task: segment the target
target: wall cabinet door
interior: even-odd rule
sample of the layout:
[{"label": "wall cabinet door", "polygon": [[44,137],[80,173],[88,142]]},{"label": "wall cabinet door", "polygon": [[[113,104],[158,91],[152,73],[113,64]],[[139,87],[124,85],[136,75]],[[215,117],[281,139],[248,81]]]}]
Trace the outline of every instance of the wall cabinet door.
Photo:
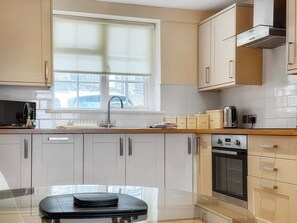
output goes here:
[{"label": "wall cabinet door", "polygon": [[212,60],[213,67],[212,78],[212,85],[216,85],[223,84],[231,82],[234,82],[235,68],[235,52],[236,44],[235,33],[236,35],[235,26],[235,8],[233,8],[214,18],[211,22],[211,29],[213,41],[212,54],[213,55]]},{"label": "wall cabinet door", "polygon": [[198,152],[195,158],[196,158],[197,174],[197,190],[199,194],[203,194],[205,195],[212,196],[212,161],[211,140],[211,135],[209,134],[201,134],[197,136],[198,138]]},{"label": "wall cabinet door", "polygon": [[164,134],[127,134],[126,137],[126,185],[133,185],[155,187],[164,187]]},{"label": "wall cabinet door", "polygon": [[15,85],[50,86],[51,82],[51,28],[51,0],[31,0],[27,1],[19,0],[1,1],[0,14],[0,25],[1,29],[0,42],[0,84]]},{"label": "wall cabinet door", "polygon": [[165,134],[165,188],[193,192],[193,155],[192,134]]},{"label": "wall cabinet door", "polygon": [[[31,137],[30,135],[24,135],[20,134],[16,135],[10,134],[8,135],[0,135],[0,171],[4,177],[7,182],[10,189],[27,187],[31,187]],[[0,183],[0,189],[1,187],[1,181]],[[7,189],[6,187],[1,189]]]},{"label": "wall cabinet door", "polygon": [[297,26],[296,16],[297,8],[296,0],[287,0],[287,55],[288,53],[287,62],[287,66],[288,74],[296,74],[297,72],[297,38],[296,34]]},{"label": "wall cabinet door", "polygon": [[125,162],[125,134],[85,134],[84,137],[84,184],[88,184],[125,185],[125,169],[126,171]]},{"label": "wall cabinet door", "polygon": [[257,219],[257,223],[265,223],[269,222],[274,223],[291,223],[296,222],[297,216],[296,208],[297,204],[297,185],[290,184],[269,180],[248,176],[248,207],[250,211],[254,214]]},{"label": "wall cabinet door", "polygon": [[[258,85],[262,84],[262,53],[261,49],[242,47],[236,47],[236,35],[252,27],[253,7],[246,5],[238,5],[234,4],[229,7],[219,12],[203,22],[199,26],[199,46],[198,50],[199,58],[198,87],[200,91],[220,89],[236,85]],[[205,69],[210,65],[210,68]]]},{"label": "wall cabinet door", "polygon": [[33,140],[32,145],[33,154],[32,165],[32,183],[33,187],[38,186],[62,185],[64,184],[83,184],[83,134],[34,134],[32,140]]},{"label": "wall cabinet door", "polygon": [[211,22],[209,21],[202,24],[198,27],[198,50],[199,48],[198,55],[199,53],[198,59],[199,57],[198,71],[199,75],[198,76],[198,86],[199,88],[203,88],[209,86],[211,81],[210,76],[212,75],[210,75],[213,70],[211,70]]}]

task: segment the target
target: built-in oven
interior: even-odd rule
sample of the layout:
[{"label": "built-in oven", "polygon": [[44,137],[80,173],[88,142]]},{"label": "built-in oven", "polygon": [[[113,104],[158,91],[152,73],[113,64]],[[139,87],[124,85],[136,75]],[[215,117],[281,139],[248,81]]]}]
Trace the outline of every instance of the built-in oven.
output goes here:
[{"label": "built-in oven", "polygon": [[212,185],[213,193],[217,194],[222,195],[243,201],[247,201],[247,135],[226,135],[212,134]]}]

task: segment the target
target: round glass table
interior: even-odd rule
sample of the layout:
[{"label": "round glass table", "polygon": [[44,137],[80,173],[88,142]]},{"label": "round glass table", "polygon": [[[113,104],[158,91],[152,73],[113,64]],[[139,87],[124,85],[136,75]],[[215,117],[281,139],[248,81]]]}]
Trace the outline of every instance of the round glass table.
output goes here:
[{"label": "round glass table", "polygon": [[[162,222],[167,223],[171,222],[186,223],[230,223],[234,222],[245,223],[256,223],[254,216],[246,209],[211,197],[187,192],[174,190],[133,186],[118,186],[96,185],[64,185],[58,186],[27,188],[0,191],[0,223],[30,223],[59,222],[75,223],[77,222],[84,223],[95,222],[118,223],[133,222]],[[53,196],[66,194],[89,193],[93,192],[116,193],[123,194],[127,194],[140,199],[146,202],[148,206],[148,210],[146,215],[114,218],[91,218],[69,219],[46,219],[39,213],[39,202],[48,196]]]}]

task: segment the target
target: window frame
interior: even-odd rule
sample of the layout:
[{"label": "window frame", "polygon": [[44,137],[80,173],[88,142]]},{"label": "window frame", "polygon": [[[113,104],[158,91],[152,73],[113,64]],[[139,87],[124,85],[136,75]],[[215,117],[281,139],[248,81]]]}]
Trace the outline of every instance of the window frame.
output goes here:
[{"label": "window frame", "polygon": [[[160,43],[161,39],[160,34],[160,20],[143,18],[125,17],[121,16],[107,15],[88,13],[74,12],[68,12],[64,11],[54,10],[53,12],[53,16],[57,15],[61,15],[68,16],[66,15],[74,16],[94,18],[104,19],[119,20],[130,22],[153,23],[155,27],[153,34],[153,53],[152,70],[152,76],[148,77],[142,76],[147,80],[144,83],[145,92],[144,97],[145,103],[146,101],[145,107],[137,107],[124,110],[143,111],[160,111],[161,95],[160,97],[161,70],[160,61],[161,55]],[[109,84],[106,77],[108,75],[102,75],[100,78],[100,82],[101,86],[99,87],[102,92],[100,92],[101,98],[101,107],[95,109],[73,108],[55,108],[54,105],[55,96],[54,98],[55,90],[55,86],[52,87],[52,110],[61,111],[79,111],[77,112],[86,111],[96,111],[98,112],[107,110],[107,103],[109,99],[108,95],[109,93]],[[55,84],[55,70],[53,70],[53,81]]]}]

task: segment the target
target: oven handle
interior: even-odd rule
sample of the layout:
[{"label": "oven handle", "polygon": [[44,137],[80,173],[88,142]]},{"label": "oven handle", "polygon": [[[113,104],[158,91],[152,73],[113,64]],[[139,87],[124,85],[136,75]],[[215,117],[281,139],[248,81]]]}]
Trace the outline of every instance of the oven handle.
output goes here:
[{"label": "oven handle", "polygon": [[212,149],[212,152],[217,153],[231,155],[238,155],[238,153],[234,151],[228,151],[222,150]]}]

